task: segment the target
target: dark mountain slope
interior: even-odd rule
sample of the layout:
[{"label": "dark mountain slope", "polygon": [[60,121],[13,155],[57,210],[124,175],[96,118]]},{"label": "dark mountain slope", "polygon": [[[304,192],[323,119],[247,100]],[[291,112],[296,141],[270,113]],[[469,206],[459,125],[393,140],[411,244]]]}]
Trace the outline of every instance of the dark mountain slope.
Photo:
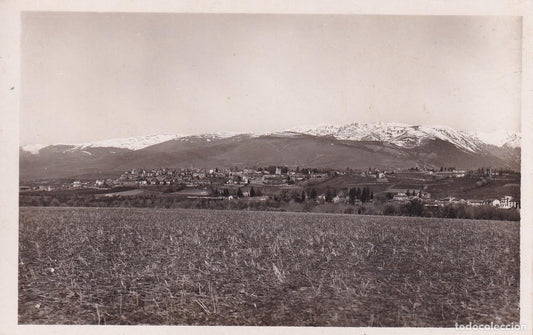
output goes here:
[{"label": "dark mountain slope", "polygon": [[424,141],[420,146],[410,149],[383,142],[338,140],[332,137],[289,134],[254,137],[250,135],[242,135],[226,138],[218,138],[197,136],[175,139],[138,150],[110,148],[96,148],[76,149],[72,146],[50,146],[41,150],[37,155],[21,151],[20,158],[20,180],[74,177],[86,174],[117,173],[133,168],[188,167],[213,168],[277,165],[342,168],[350,167],[355,168],[405,168],[417,165],[434,166],[454,166],[458,168],[475,168],[483,166],[505,167],[507,163],[503,160],[490,153],[475,153],[463,151],[449,142],[436,139]]}]

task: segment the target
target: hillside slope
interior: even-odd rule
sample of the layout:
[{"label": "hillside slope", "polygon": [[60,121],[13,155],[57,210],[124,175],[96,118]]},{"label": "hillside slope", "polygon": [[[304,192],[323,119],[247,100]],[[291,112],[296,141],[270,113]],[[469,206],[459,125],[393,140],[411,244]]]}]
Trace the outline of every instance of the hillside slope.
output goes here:
[{"label": "hillside slope", "polygon": [[424,139],[415,147],[404,147],[382,141],[363,141],[343,140],[328,136],[316,136],[300,134],[273,134],[264,136],[240,135],[230,137],[196,136],[177,138],[137,150],[114,148],[86,147],[82,150],[72,146],[51,146],[41,149],[37,155],[20,150],[20,180],[74,177],[89,174],[119,173],[132,167],[143,168],[176,167],[188,168],[192,167],[207,168],[217,167],[221,168],[238,166],[245,167],[272,165],[343,168],[349,167],[354,168],[408,168],[416,165],[436,167],[445,166],[454,166],[460,168],[475,168],[484,166],[516,168],[516,163],[498,157],[496,153],[467,151],[441,139]]}]

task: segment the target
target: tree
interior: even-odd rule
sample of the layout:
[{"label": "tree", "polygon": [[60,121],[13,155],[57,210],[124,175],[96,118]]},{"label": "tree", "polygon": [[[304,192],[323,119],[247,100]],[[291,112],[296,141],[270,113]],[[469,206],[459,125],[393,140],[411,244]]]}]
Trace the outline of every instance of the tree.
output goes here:
[{"label": "tree", "polygon": [[280,194],[279,197],[280,200],[285,202],[289,202],[291,199],[291,197],[288,191],[287,190],[283,190]]},{"label": "tree", "polygon": [[417,199],[412,199],[409,203],[402,205],[402,212],[407,215],[412,216],[423,216],[424,212],[424,206],[421,200]]},{"label": "tree", "polygon": [[370,198],[370,189],[368,187],[364,187],[361,196],[361,201],[363,202],[367,202]]},{"label": "tree", "polygon": [[356,193],[356,189],[354,188],[350,188],[349,191],[349,203],[353,205],[354,203],[355,205]]},{"label": "tree", "polygon": [[290,198],[296,202],[300,203],[301,202],[302,202],[301,194],[298,191],[294,190],[295,191],[291,192]]},{"label": "tree", "polygon": [[325,201],[327,202],[331,202],[333,198],[333,196],[331,190],[328,188],[325,195]]},{"label": "tree", "polygon": [[253,187],[251,187],[250,192],[250,197],[255,197],[256,195],[256,193]]},{"label": "tree", "polygon": [[310,193],[310,198],[312,199],[316,199],[317,195],[317,193],[316,189],[313,188]]},{"label": "tree", "polygon": [[244,196],[242,191],[241,188],[238,188],[237,194],[237,198],[238,197],[240,198]]},{"label": "tree", "polygon": [[223,190],[223,194],[226,198],[227,197],[230,195],[228,189],[227,188]]}]

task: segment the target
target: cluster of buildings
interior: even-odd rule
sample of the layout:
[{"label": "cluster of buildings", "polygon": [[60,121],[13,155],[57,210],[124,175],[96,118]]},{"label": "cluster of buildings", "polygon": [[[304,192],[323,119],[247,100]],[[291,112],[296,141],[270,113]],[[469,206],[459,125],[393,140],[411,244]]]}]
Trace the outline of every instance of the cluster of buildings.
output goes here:
[{"label": "cluster of buildings", "polygon": [[505,196],[500,199],[490,200],[489,201],[488,205],[489,204],[495,207],[506,209],[515,208],[520,208],[520,202],[512,198],[514,197],[509,196]]},{"label": "cluster of buildings", "polygon": [[[151,170],[137,169],[132,169],[125,172],[115,181],[111,181],[112,185],[129,186],[137,185],[141,186],[148,185],[164,185],[183,184],[187,187],[201,187],[211,185],[234,185],[238,186],[253,185],[290,185],[300,183],[312,179],[326,178],[328,173],[307,171],[307,173],[300,172],[299,169],[283,169],[279,166],[274,169],[210,169],[155,169]],[[96,187],[103,185],[103,181],[97,181]]]},{"label": "cluster of buildings", "polygon": [[117,186],[132,186],[161,185],[184,184],[190,187],[199,187],[209,185],[212,179],[224,178],[226,173],[212,170],[207,171],[202,169],[170,169],[162,168],[149,170],[141,169],[132,169],[124,172],[117,180],[113,181],[113,185]]},{"label": "cluster of buildings", "polygon": [[192,168],[170,169],[166,168],[152,169],[129,169],[116,178],[99,179],[90,181],[85,180],[65,181],[55,181],[48,185],[32,186],[20,186],[20,191],[30,191],[41,190],[45,191],[90,188],[130,187],[166,185],[182,185],[188,188],[204,188],[211,185],[218,186],[228,185],[237,186],[255,185],[260,186],[279,186],[296,185],[308,181],[317,181],[324,180],[330,176],[340,174],[345,172],[330,170],[326,171],[314,169],[292,169],[284,167],[270,167],[254,169],[212,169]]},{"label": "cluster of buildings", "polygon": [[[415,180],[420,183],[428,178],[461,178],[467,175],[483,176],[497,174],[501,176],[506,171],[486,169],[480,169],[472,171],[457,170],[453,168],[430,169],[422,168],[414,168],[402,171],[371,169],[364,170],[304,169],[275,166],[270,166],[251,169],[247,168],[220,169],[216,168],[187,168],[131,169],[124,172],[117,178],[102,179],[87,181],[56,182],[48,185],[20,186],[20,191],[45,191],[92,188],[163,186],[179,185],[180,189],[187,188],[191,190],[203,190],[218,188],[242,189],[242,197],[249,197],[247,189],[256,185],[256,190],[265,186],[279,186],[281,190],[287,185],[290,189],[293,185],[308,188],[331,177],[347,174],[358,174],[362,177],[371,179],[370,184],[390,183],[397,179]],[[450,197],[442,199],[432,199],[430,194],[426,190],[389,188],[385,191],[387,201],[403,203],[419,198],[426,206],[445,206],[451,204],[462,204],[470,206],[480,206],[487,205],[503,209],[520,208],[520,202],[507,195],[499,199],[481,200],[467,200]],[[341,190],[333,195],[317,194],[315,198],[318,202],[349,203],[350,199],[347,192]],[[202,197],[207,195],[192,194],[189,196]],[[360,204],[361,200],[355,198],[355,204]]]},{"label": "cluster of buildings", "polygon": [[410,191],[406,189],[390,189],[386,191],[389,195],[389,201],[396,202],[407,202],[417,198],[422,200],[425,205],[429,207],[434,206],[445,206],[451,204],[459,204],[471,206],[491,206],[503,209],[520,208],[520,202],[516,200],[511,196],[507,195],[499,199],[479,200],[472,199],[466,200],[453,197],[448,197],[441,199],[431,199],[431,194],[422,190],[414,190]]},{"label": "cluster of buildings", "polygon": [[412,189],[414,190],[404,189],[388,189],[386,194],[389,194],[389,199],[392,201],[398,201],[403,202],[412,200],[416,198],[422,199],[425,200],[430,200],[431,196],[431,194],[423,190],[418,190]]},{"label": "cluster of buildings", "polygon": [[369,170],[361,172],[361,176],[364,177],[375,178],[377,183],[388,183],[389,181],[387,177],[387,175],[391,173],[390,172],[386,170],[374,169],[369,169]]},{"label": "cluster of buildings", "polygon": [[520,207],[520,202],[513,199],[513,197],[507,195],[499,199],[477,200],[469,200],[459,199],[451,197],[438,200],[434,200],[434,204],[441,206],[444,206],[448,204],[462,204],[470,206],[490,206],[503,209],[510,209],[514,208],[519,209]]}]

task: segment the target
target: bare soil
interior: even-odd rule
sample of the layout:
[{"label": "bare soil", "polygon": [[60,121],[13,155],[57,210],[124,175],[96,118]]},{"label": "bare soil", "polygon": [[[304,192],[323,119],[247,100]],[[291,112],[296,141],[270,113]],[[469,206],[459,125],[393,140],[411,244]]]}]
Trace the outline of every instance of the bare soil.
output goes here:
[{"label": "bare soil", "polygon": [[449,327],[470,322],[479,324],[519,322],[519,222],[486,221],[296,213],[112,208],[21,208],[19,234],[19,324],[102,324],[217,325],[421,327]]}]

